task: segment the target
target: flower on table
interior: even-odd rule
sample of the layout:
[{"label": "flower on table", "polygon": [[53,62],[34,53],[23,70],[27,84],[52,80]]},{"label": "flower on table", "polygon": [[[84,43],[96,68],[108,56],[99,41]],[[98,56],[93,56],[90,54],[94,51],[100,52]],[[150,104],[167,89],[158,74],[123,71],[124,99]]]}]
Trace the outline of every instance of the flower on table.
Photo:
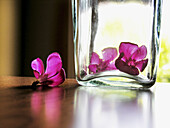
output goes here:
[{"label": "flower on table", "polygon": [[117,49],[115,48],[106,48],[102,50],[102,56],[103,56],[102,60],[96,52],[93,52],[91,57],[90,62],[89,68],[90,72],[95,73],[108,70],[116,70],[115,63],[114,59],[117,57]]},{"label": "flower on table", "polygon": [[116,68],[123,72],[124,72],[131,75],[138,75],[139,73],[139,69],[142,73],[143,72],[148,63],[148,59],[145,59],[145,58],[147,54],[147,50],[146,46],[143,45],[140,47],[139,48],[137,44],[135,44],[128,42],[122,42],[119,47],[119,57],[116,59],[115,64]]},{"label": "flower on table", "polygon": [[33,70],[34,76],[35,74],[36,79],[38,79],[38,83],[40,83],[42,85],[47,85],[53,87],[58,85],[64,82],[66,75],[65,76],[65,71],[62,67],[62,61],[60,56],[57,52],[53,52],[55,53],[50,54],[47,59],[47,66],[45,72],[44,71],[44,66],[43,61],[39,58],[36,59],[32,61],[31,66]]}]

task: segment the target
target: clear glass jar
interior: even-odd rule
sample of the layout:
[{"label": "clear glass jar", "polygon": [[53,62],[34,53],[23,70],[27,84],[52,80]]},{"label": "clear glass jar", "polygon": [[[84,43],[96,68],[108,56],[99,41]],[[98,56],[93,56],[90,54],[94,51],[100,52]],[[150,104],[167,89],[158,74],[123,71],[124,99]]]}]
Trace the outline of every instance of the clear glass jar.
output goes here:
[{"label": "clear glass jar", "polygon": [[157,68],[159,61],[160,37],[161,16],[162,0],[72,0],[72,8],[73,28],[75,60],[76,78],[79,84],[87,86],[112,86],[139,87],[150,87],[154,84],[156,80]]}]

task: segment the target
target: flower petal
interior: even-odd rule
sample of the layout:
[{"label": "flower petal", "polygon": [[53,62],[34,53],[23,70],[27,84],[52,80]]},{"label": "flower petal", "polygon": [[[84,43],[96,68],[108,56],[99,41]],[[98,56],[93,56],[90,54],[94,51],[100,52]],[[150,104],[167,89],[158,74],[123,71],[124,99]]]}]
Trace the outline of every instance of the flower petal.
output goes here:
[{"label": "flower petal", "polygon": [[146,67],[148,63],[148,59],[147,59],[145,60],[144,60],[136,62],[136,67],[139,68],[139,69],[142,73],[143,71]]},{"label": "flower petal", "polygon": [[132,59],[138,61],[139,61],[145,58],[147,54],[147,50],[146,46],[143,45],[135,51],[132,56]]},{"label": "flower petal", "polygon": [[129,59],[134,52],[138,49],[138,45],[128,42],[121,42],[120,46],[119,47],[119,51],[120,55],[123,51],[124,54],[124,57],[123,58],[127,60],[129,60]]},{"label": "flower petal", "polygon": [[97,71],[97,69],[98,65],[96,64],[91,64],[93,65],[89,65],[89,70],[94,73],[98,72]]},{"label": "flower petal", "polygon": [[107,65],[106,71],[107,70],[116,70],[117,69],[115,65],[115,61],[112,62]]},{"label": "flower petal", "polygon": [[52,77],[47,80],[49,81],[53,81],[51,82],[53,83],[48,85],[52,87],[62,84],[64,82],[66,77],[65,70],[62,68],[59,72],[59,73]]},{"label": "flower petal", "polygon": [[34,75],[36,79],[39,79],[41,75],[40,74],[40,73],[35,70],[33,70]]},{"label": "flower petal", "polygon": [[131,75],[138,75],[139,73],[138,69],[137,68],[133,66],[129,66],[128,64],[121,60],[121,59],[123,56],[121,53],[119,57],[115,62],[115,64],[116,68],[123,72],[124,72]]},{"label": "flower petal", "polygon": [[[49,83],[46,81],[48,81],[48,74],[45,74],[45,73],[40,77],[39,82],[45,84]],[[46,83],[46,82],[47,82],[47,83]]]},{"label": "flower petal", "polygon": [[115,48],[106,48],[102,50],[103,60],[106,61],[110,61],[114,60],[117,56],[117,49]]},{"label": "flower petal", "polygon": [[59,72],[61,70],[62,66],[62,61],[60,56],[57,52],[53,52],[55,53],[50,54],[47,59],[47,67],[45,73],[48,74],[48,78],[52,77],[53,76]]},{"label": "flower petal", "polygon": [[39,79],[39,78],[44,72],[44,65],[41,59],[40,58],[36,58],[38,59],[33,60],[31,64],[31,66],[34,72],[35,77],[38,79]]},{"label": "flower petal", "polygon": [[100,63],[100,59],[98,54],[94,52],[93,52],[90,60],[90,64],[99,64]]}]

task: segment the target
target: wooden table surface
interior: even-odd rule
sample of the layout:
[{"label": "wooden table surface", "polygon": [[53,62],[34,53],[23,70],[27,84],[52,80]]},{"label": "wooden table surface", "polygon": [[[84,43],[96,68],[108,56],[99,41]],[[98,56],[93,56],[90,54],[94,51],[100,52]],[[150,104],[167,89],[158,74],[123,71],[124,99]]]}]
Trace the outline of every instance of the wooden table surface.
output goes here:
[{"label": "wooden table surface", "polygon": [[35,78],[31,77],[19,77],[5,76],[0,78],[0,128],[156,128],[169,128],[170,126],[169,120],[170,112],[170,84],[166,83],[157,83],[149,90],[126,90],[110,88],[92,87],[84,87],[77,84],[76,80],[72,79],[67,79],[60,87],[52,88],[45,87],[32,88],[31,85]]}]

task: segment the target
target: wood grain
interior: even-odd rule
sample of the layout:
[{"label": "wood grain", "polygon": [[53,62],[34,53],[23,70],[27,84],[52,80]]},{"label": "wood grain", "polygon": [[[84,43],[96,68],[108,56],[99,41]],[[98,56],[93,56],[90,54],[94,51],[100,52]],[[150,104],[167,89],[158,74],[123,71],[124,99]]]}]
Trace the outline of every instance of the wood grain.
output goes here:
[{"label": "wood grain", "polygon": [[52,127],[64,128],[68,127],[71,123],[71,119],[73,118],[74,94],[75,90],[78,86],[77,82],[75,80],[71,79],[67,79],[60,87],[52,88],[45,87],[45,88],[32,89],[31,86],[32,83],[35,79],[32,77],[14,77],[10,76],[12,77],[0,77],[0,127],[7,128],[23,128],[27,127],[34,128],[54,128]]}]

